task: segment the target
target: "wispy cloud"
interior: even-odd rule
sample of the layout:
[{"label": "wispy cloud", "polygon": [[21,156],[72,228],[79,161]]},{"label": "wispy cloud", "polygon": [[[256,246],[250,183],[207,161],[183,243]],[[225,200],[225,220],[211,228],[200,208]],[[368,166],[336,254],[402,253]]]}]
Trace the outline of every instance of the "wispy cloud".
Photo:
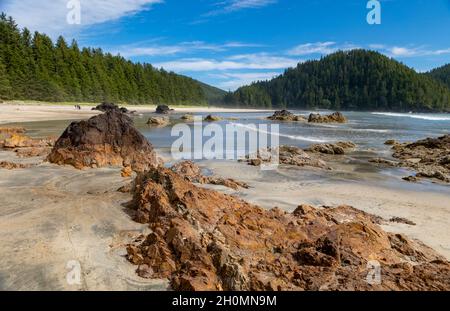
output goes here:
[{"label": "wispy cloud", "polygon": [[211,16],[229,13],[246,9],[255,9],[264,7],[278,2],[278,0],[224,0],[226,1],[219,2],[215,4],[217,8],[205,14],[205,16]]},{"label": "wispy cloud", "polygon": [[425,46],[389,46],[381,44],[370,44],[369,48],[377,50],[391,57],[405,58],[410,57],[433,56],[437,56],[441,55],[450,54],[450,48],[438,49],[431,49]]},{"label": "wispy cloud", "polygon": [[215,59],[193,58],[189,58],[157,63],[153,65],[159,68],[161,67],[170,70],[181,72],[210,71],[218,70],[221,71],[228,70],[251,69],[255,70],[272,69],[282,69],[294,66],[299,62],[299,60],[280,56],[275,56],[265,53],[259,53],[257,54],[246,54],[230,56],[220,60]]},{"label": "wispy cloud", "polygon": [[240,72],[236,73],[232,73],[212,74],[209,76],[223,80],[222,82],[218,83],[218,87],[227,90],[234,90],[238,88],[243,85],[247,85],[257,81],[263,81],[271,79],[279,75],[279,72]]},{"label": "wispy cloud", "polygon": [[2,0],[0,4],[0,9],[13,17],[21,27],[26,27],[53,35],[72,33],[90,25],[99,24],[109,21],[116,20],[122,17],[131,15],[143,10],[150,9],[152,5],[164,2],[161,0],[81,0],[81,25],[68,25],[66,17],[69,11],[67,7],[68,0],[42,0],[38,1],[34,0]]},{"label": "wispy cloud", "polygon": [[354,44],[347,43],[339,45],[335,42],[328,41],[326,42],[304,43],[296,46],[288,51],[287,54],[295,56],[310,55],[316,54],[323,55],[333,53],[339,50],[348,50],[358,48],[358,46]]}]

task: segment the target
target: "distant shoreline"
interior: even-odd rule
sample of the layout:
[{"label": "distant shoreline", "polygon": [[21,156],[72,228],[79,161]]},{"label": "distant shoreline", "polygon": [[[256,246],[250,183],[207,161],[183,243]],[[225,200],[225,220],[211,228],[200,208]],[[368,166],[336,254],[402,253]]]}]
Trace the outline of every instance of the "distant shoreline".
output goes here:
[{"label": "distant shoreline", "polygon": [[[91,110],[96,104],[88,103],[53,103],[18,101],[0,103],[0,124],[27,122],[86,119],[102,112]],[[237,113],[254,112],[270,112],[274,110],[245,109],[229,108],[194,106],[180,106],[174,105],[170,107],[181,113],[220,113],[233,112]],[[122,105],[130,110],[140,113],[153,113],[156,109],[156,105],[141,106],[127,105]],[[74,107],[75,104],[80,105],[82,109],[77,111]]]}]

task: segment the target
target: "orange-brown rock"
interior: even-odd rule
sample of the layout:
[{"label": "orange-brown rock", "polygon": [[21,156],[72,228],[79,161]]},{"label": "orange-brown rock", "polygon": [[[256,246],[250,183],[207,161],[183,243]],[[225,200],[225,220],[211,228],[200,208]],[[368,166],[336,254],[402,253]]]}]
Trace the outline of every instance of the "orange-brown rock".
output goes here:
[{"label": "orange-brown rock", "polygon": [[308,121],[310,123],[347,123],[347,119],[343,114],[339,112],[336,112],[329,115],[311,114],[310,115]]},{"label": "orange-brown rock", "polygon": [[0,164],[0,168],[9,170],[20,169],[28,168],[32,166],[31,164],[16,163],[7,161],[1,161]]},{"label": "orange-brown rock", "polygon": [[111,166],[131,166],[134,171],[144,171],[160,164],[154,151],[152,146],[144,136],[134,127],[133,122],[129,117],[115,110],[111,110],[101,115],[96,116],[86,121],[74,122],[69,126],[58,140],[48,158],[51,163],[62,165],[71,165],[78,169]]},{"label": "orange-brown rock", "polygon": [[[138,265],[137,274],[147,278],[170,278],[172,289],[179,290],[397,290],[450,290],[450,264],[426,246],[409,240],[403,236],[386,233],[377,224],[377,218],[347,206],[319,209],[309,206],[300,206],[291,214],[278,209],[266,210],[234,197],[210,190],[197,187],[186,179],[169,169],[159,168],[150,170],[136,179],[133,204],[135,211],[135,219],[142,223],[148,223],[152,233],[147,236],[141,236],[127,248],[128,258],[133,264]],[[372,285],[367,283],[368,263],[376,259],[381,265],[381,283]]]},{"label": "orange-brown rock", "polygon": [[124,178],[128,178],[132,176],[133,172],[132,168],[130,167],[132,166],[127,166],[123,168],[121,172],[121,176]]},{"label": "orange-brown rock", "polygon": [[178,174],[187,180],[194,183],[205,184],[221,185],[235,190],[242,188],[248,189],[250,187],[246,183],[240,182],[233,179],[229,179],[213,176],[204,176],[201,171],[200,167],[191,161],[182,161],[172,166],[171,170]]}]

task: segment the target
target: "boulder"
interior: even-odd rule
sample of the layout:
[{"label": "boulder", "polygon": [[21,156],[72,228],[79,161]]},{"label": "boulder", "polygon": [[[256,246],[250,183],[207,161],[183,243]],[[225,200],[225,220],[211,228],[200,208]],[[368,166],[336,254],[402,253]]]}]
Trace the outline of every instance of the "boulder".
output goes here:
[{"label": "boulder", "polygon": [[187,122],[192,122],[196,119],[194,119],[194,115],[188,114],[186,114],[182,116],[181,117],[180,119]]},{"label": "boulder", "polygon": [[147,125],[158,127],[162,127],[166,126],[170,124],[170,120],[169,118],[161,117],[150,117],[148,121],[147,120]]},{"label": "boulder", "polygon": [[[140,236],[127,247],[127,257],[130,262],[138,266],[136,271],[142,278],[169,278],[172,290],[188,291],[223,290],[233,291],[294,290],[450,290],[450,263],[429,248],[406,237],[385,232],[369,215],[348,206],[320,209],[308,206],[299,207],[293,214],[277,209],[266,210],[237,198],[211,190],[197,187],[185,178],[167,168],[156,168],[150,170],[136,179],[132,205],[136,221],[148,224],[152,233]],[[377,260],[382,268],[383,276],[380,284],[369,285],[366,281],[369,261]]]},{"label": "boulder", "polygon": [[158,107],[157,105],[156,112],[158,114],[168,114],[174,111],[174,109],[170,109],[169,106],[165,105],[159,105]]},{"label": "boulder", "polygon": [[329,115],[325,115],[325,116],[318,114],[310,114],[308,121],[310,123],[347,123],[347,119],[343,114],[339,112],[336,112]]},{"label": "boulder", "polygon": [[276,111],[273,116],[268,117],[269,120],[280,121],[288,121],[292,122],[299,121],[307,121],[305,117],[299,115],[295,115],[292,113],[286,110],[282,110],[280,111]]},{"label": "boulder", "polygon": [[205,117],[204,120],[206,122],[217,122],[222,120],[222,118],[217,116],[209,115]]},{"label": "boulder", "polygon": [[152,146],[144,136],[134,127],[133,122],[129,117],[115,110],[111,110],[101,115],[96,116],[86,121],[74,122],[68,127],[57,141],[48,158],[49,162],[61,165],[71,165],[78,169],[102,167],[107,166],[130,166],[135,171],[143,171],[156,166],[160,164],[154,151]]},{"label": "boulder", "polygon": [[306,149],[307,152],[315,153],[319,153],[333,155],[342,155],[356,148],[356,145],[350,142],[339,142],[332,144],[333,143],[327,144],[315,144]]},{"label": "boulder", "polygon": [[103,112],[108,112],[113,110],[116,111],[123,113],[129,113],[128,109],[124,107],[121,108],[114,103],[104,102],[103,103],[99,105],[92,109],[93,110],[95,110]]}]

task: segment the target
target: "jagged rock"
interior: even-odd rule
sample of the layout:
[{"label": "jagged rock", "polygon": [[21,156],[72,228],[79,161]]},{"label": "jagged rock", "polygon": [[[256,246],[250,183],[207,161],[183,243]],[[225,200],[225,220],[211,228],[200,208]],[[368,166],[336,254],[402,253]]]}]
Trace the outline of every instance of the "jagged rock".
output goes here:
[{"label": "jagged rock", "polygon": [[209,115],[205,117],[204,120],[206,122],[217,122],[222,120],[222,118],[217,116]]},{"label": "jagged rock", "polygon": [[101,115],[93,117],[86,121],[74,122],[68,127],[57,141],[53,149],[47,159],[52,163],[63,165],[71,165],[78,169],[111,166],[131,166],[134,171],[143,171],[160,164],[154,151],[152,146],[144,136],[135,128],[131,119],[126,115],[114,110],[112,110]]},{"label": "jagged rock", "polygon": [[147,124],[151,126],[162,127],[166,126],[170,123],[170,119],[169,118],[161,117],[150,117],[147,123]]},{"label": "jagged rock", "polygon": [[295,115],[292,113],[286,110],[282,110],[280,111],[276,111],[273,116],[268,117],[269,120],[282,121],[293,121],[291,122],[298,121],[306,121],[308,120],[304,117],[299,115]]},{"label": "jagged rock", "polygon": [[323,116],[319,114],[310,114],[308,121],[310,123],[347,123],[347,119],[343,114],[339,112],[336,112],[330,115]]},{"label": "jagged rock", "polygon": [[242,188],[248,189],[249,187],[246,183],[240,182],[233,179],[227,179],[219,177],[213,176],[204,176],[201,171],[200,167],[199,167],[191,161],[184,161],[175,164],[171,168],[172,171],[178,174],[187,180],[194,183],[205,184],[221,185],[235,190]]},{"label": "jagged rock", "polygon": [[50,147],[54,144],[54,140],[50,138],[48,139],[34,139],[25,135],[21,134],[17,134],[15,133],[5,139],[1,142],[1,146],[6,149],[25,148],[39,148]]},{"label": "jagged rock", "polygon": [[387,140],[385,143],[385,145],[389,145],[391,146],[399,144],[400,143],[395,140]]},{"label": "jagged rock", "polygon": [[194,119],[194,115],[188,114],[186,114],[182,116],[181,117],[180,119],[187,122],[192,122],[196,119]]},{"label": "jagged rock", "polygon": [[123,113],[130,113],[130,112],[127,108],[123,107],[121,108],[115,104],[113,103],[105,102],[91,109],[93,110],[102,111],[100,112],[116,111]]},{"label": "jagged rock", "polygon": [[42,157],[46,157],[50,153],[52,148],[50,147],[27,147],[25,148],[18,148],[14,150],[14,151],[19,158],[23,158]]},{"label": "jagged rock", "polygon": [[13,134],[24,134],[26,133],[26,129],[22,127],[0,127],[0,135],[3,135],[10,136]]},{"label": "jagged rock", "polygon": [[389,160],[381,158],[373,158],[368,160],[370,161],[368,162],[391,167],[397,167],[399,166],[399,162]]},{"label": "jagged rock", "polygon": [[346,153],[348,151],[352,150],[356,148],[356,145],[350,142],[338,142],[334,144],[315,144],[306,149],[307,152],[320,153],[332,155],[342,155]]},{"label": "jagged rock", "polygon": [[416,177],[420,177],[436,179],[445,182],[450,182],[450,135],[446,135],[438,138],[429,138],[412,143],[406,144],[398,144],[393,146],[394,151],[393,156],[395,158],[401,160],[399,165],[403,167],[407,167],[415,169],[417,173]]},{"label": "jagged rock", "polygon": [[275,155],[278,155],[278,164],[290,165],[295,166],[303,167],[307,166],[325,169],[330,169],[325,162],[317,157],[313,154],[309,154],[304,151],[300,148],[293,146],[289,146],[283,145],[278,148],[274,150],[269,149],[265,150],[258,150],[257,155],[247,155],[244,161],[253,166],[260,166],[267,163],[274,163],[277,159],[274,158]]},{"label": "jagged rock", "polygon": [[1,161],[0,164],[0,168],[9,170],[20,169],[29,168],[33,166],[30,164],[17,163],[6,161]]},{"label": "jagged rock", "polygon": [[412,182],[418,182],[419,180],[420,179],[415,176],[409,176],[401,178],[405,181]]},{"label": "jagged rock", "polygon": [[132,168],[130,167],[132,166],[127,166],[123,168],[121,172],[121,176],[124,178],[128,178],[132,176],[133,172]]},{"label": "jagged rock", "polygon": [[388,221],[392,222],[405,224],[409,225],[414,226],[417,224],[405,218],[399,217],[393,217]]},{"label": "jagged rock", "polygon": [[[185,178],[166,168],[152,169],[137,178],[133,202],[137,222],[148,223],[152,233],[138,238],[127,247],[128,260],[138,266],[137,272],[140,276],[150,278],[169,278],[172,289],[189,291],[216,290],[242,291],[247,290],[450,290],[450,263],[422,244],[409,240],[401,235],[393,235],[382,230],[367,214],[347,206],[323,209],[301,206],[292,214],[278,209],[266,210],[234,197],[211,190],[197,187]],[[365,280],[369,272],[367,263],[376,259],[381,265],[383,275],[380,284],[369,285]]]},{"label": "jagged rock", "polygon": [[174,109],[170,109],[169,106],[165,105],[159,105],[158,107],[157,105],[156,112],[158,114],[168,114],[174,111]]}]

